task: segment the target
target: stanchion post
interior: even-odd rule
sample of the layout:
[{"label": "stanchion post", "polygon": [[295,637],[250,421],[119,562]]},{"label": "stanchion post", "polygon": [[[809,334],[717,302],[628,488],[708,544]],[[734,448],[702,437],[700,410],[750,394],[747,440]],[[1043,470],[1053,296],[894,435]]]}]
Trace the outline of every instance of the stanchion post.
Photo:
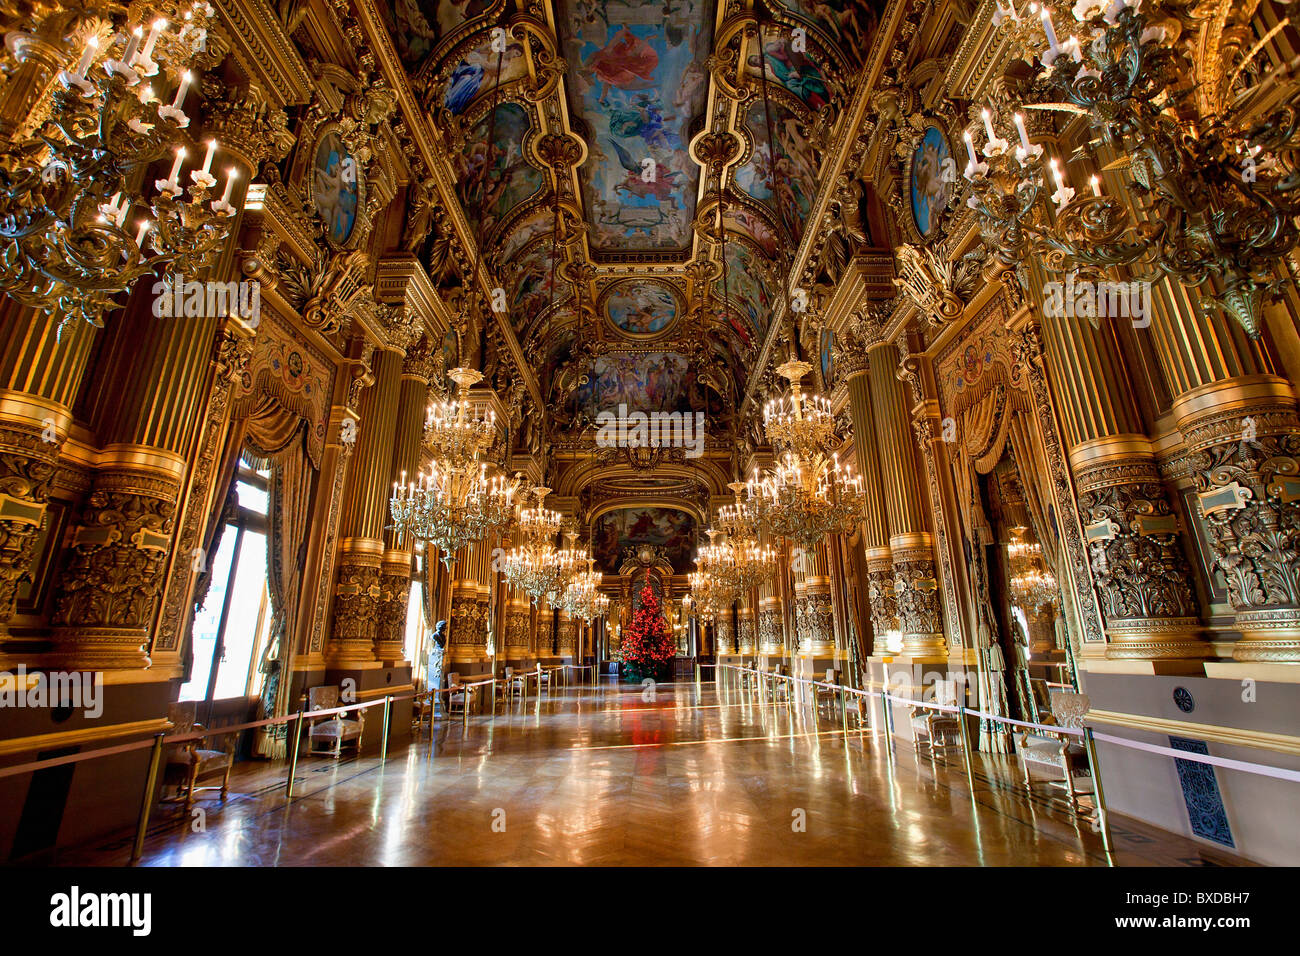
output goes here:
[{"label": "stanchion post", "polygon": [[1099,824],[1104,848],[1108,855],[1112,852],[1112,846],[1108,819],[1100,770],[1100,765],[1096,750],[1092,727],[1085,726],[1084,730],[1086,747],[1092,773],[1093,785]]},{"label": "stanchion post", "polygon": [[141,858],[149,821],[161,758],[164,736],[161,732],[155,735],[139,814],[136,834],[131,855],[131,862],[135,863]]},{"label": "stanchion post", "polygon": [[299,710],[292,725],[293,729],[290,744],[290,757],[288,773],[286,784],[286,800],[291,799],[293,795],[294,784],[300,744],[302,722],[304,718],[303,712]]},{"label": "stanchion post", "polygon": [[847,721],[847,698],[846,691],[843,685],[840,685],[840,698],[842,717],[842,725],[845,742],[847,743],[848,728]]},{"label": "stanchion post", "polygon": [[973,796],[975,790],[975,784],[971,756],[971,742],[966,719],[966,707],[959,705],[957,714],[964,758],[966,773],[970,790]]},{"label": "stanchion post", "polygon": [[392,700],[391,696],[385,696],[383,705],[380,759],[381,763],[386,762],[391,714],[391,704]]}]

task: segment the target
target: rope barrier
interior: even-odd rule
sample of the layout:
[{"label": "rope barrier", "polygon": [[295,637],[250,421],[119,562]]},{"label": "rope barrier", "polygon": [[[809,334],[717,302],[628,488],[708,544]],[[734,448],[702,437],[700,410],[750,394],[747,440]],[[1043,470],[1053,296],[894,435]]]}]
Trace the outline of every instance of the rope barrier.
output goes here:
[{"label": "rope barrier", "polygon": [[757,676],[784,679],[792,682],[831,688],[862,696],[879,697],[891,701],[946,713],[958,713],[1041,732],[1045,735],[1064,735],[1086,738],[1090,732],[1093,739],[1128,748],[1200,763],[1296,782],[1300,782],[1300,771],[1226,758],[1183,751],[1099,732],[1095,730],[1033,723],[993,714],[973,708],[939,704],[822,682],[776,673],[769,674],[757,669],[728,664],[718,666]]}]

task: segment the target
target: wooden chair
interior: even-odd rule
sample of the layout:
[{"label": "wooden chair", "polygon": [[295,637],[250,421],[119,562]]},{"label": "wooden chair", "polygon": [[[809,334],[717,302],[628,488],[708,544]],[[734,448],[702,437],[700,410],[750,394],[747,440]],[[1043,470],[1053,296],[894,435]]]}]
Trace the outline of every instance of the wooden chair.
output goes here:
[{"label": "wooden chair", "polygon": [[[308,717],[309,753],[329,755],[337,759],[341,756],[343,746],[350,743],[359,755],[364,728],[365,711],[350,711],[347,720],[341,713],[319,718]],[[340,706],[340,692],[338,686],[319,686],[308,689],[308,711],[329,710]]]},{"label": "wooden chair", "polygon": [[[919,753],[923,740],[932,755],[941,750],[961,747],[960,714],[945,712],[917,706],[912,708],[910,719],[913,735],[914,750]],[[936,680],[934,686],[934,703],[943,706],[958,706],[956,682],[951,680]]]},{"label": "wooden chair", "polygon": [[[818,710],[825,704],[829,713],[833,713],[839,702],[839,690],[828,687],[814,686],[815,696]],[[828,684],[837,685],[841,683],[841,672],[835,668],[828,668],[825,674],[824,683]]]},{"label": "wooden chair", "polygon": [[448,714],[457,713],[465,714],[472,711],[473,704],[477,695],[477,688],[462,685],[460,673],[453,672],[448,675]]},{"label": "wooden chair", "polygon": [[[1033,796],[1035,781],[1031,771],[1036,770],[1049,776],[1041,782],[1066,791],[1073,811],[1079,811],[1078,796],[1082,793],[1091,793],[1091,770],[1088,764],[1085,746],[1079,736],[1070,734],[1026,732],[1017,735],[1017,750],[1025,780],[1026,791]],[[1041,722],[1071,729],[1082,728],[1084,718],[1091,705],[1087,695],[1070,691],[1052,691],[1050,695],[1051,715],[1041,718]],[[1080,788],[1076,786],[1076,777],[1088,778],[1089,786]]]},{"label": "wooden chair", "polygon": [[[226,799],[230,774],[233,767],[233,753],[215,749],[204,749],[204,744],[212,745],[211,737],[203,740],[192,740],[172,745],[166,759],[164,774],[164,787],[170,785],[176,788],[175,794],[163,802],[182,802],[187,812],[193,804],[197,792],[204,790],[220,790],[220,799]],[[169,735],[182,735],[206,728],[196,721],[196,701],[170,703],[168,709],[168,718],[173,725]],[[198,787],[199,780],[221,774],[221,786]]]},{"label": "wooden chair", "polygon": [[507,695],[511,700],[517,693],[521,700],[526,697],[528,675],[527,671],[516,671],[511,667],[506,667],[506,681]]},{"label": "wooden chair", "polygon": [[773,676],[771,682],[771,701],[776,702],[789,702],[791,698],[790,690],[793,683],[788,680],[789,674],[789,666],[785,664],[779,664],[774,667],[772,671]]},{"label": "wooden chair", "polygon": [[540,661],[537,666],[536,676],[539,698],[544,685],[549,693],[551,686],[552,673],[544,669]]}]

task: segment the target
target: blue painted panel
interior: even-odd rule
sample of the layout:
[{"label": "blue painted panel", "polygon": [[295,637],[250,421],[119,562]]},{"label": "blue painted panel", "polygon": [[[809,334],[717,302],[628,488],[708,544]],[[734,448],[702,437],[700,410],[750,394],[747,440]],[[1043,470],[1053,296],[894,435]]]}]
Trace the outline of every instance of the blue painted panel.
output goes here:
[{"label": "blue painted panel", "polygon": [[[1236,848],[1213,767],[1205,763],[1174,758],[1193,833],[1227,847]],[[1170,736],[1170,746],[1174,749],[1209,756],[1208,747],[1203,741]]]}]

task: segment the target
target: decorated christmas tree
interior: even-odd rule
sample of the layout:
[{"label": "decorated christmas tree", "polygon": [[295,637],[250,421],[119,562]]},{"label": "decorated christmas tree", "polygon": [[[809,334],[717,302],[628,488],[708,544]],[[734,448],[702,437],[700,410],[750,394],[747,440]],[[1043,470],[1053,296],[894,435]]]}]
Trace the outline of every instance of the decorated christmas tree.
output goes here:
[{"label": "decorated christmas tree", "polygon": [[638,682],[647,677],[659,680],[666,679],[669,662],[675,654],[675,641],[663,615],[659,600],[647,581],[640,593],[639,607],[634,613],[632,620],[622,635],[621,654],[624,678]]}]

